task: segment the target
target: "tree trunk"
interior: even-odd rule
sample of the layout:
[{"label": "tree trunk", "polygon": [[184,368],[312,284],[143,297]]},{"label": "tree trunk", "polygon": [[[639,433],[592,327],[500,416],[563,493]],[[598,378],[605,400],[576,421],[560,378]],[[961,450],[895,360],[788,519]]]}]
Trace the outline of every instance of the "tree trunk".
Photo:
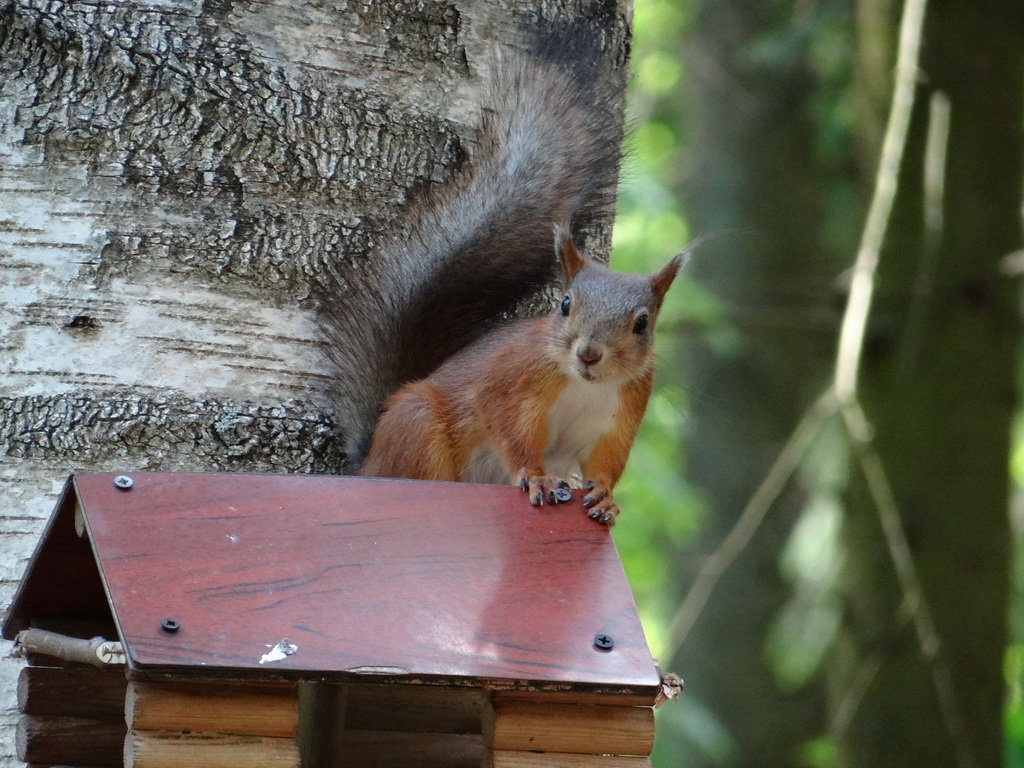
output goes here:
[{"label": "tree trunk", "polygon": [[[831,366],[836,317],[832,284],[849,254],[829,247],[826,228],[827,172],[815,151],[819,127],[807,120],[815,90],[808,44],[812,37],[793,20],[792,3],[702,2],[690,46],[694,162],[686,195],[695,232],[714,238],[696,252],[690,274],[723,301],[723,322],[690,344],[680,373],[692,394],[686,441],[690,478],[707,499],[709,510],[702,555],[722,542],[802,414],[826,384]],[[776,503],[758,532],[720,582],[673,664],[686,678],[687,693],[705,704],[728,734],[730,744],[704,756],[687,755],[686,765],[796,766],[804,763],[799,749],[824,730],[821,687],[813,681],[795,690],[780,684],[766,653],[769,632],[794,591],[779,569],[779,554],[807,500],[795,487]],[[688,552],[680,581],[686,584],[698,559]]]},{"label": "tree trunk", "polygon": [[[0,1],[0,341],[1,603],[8,604],[63,480],[72,470],[162,470],[333,473],[343,469],[342,440],[346,427],[332,417],[327,369],[315,320],[314,289],[325,271],[365,270],[367,255],[417,187],[446,180],[473,150],[480,92],[495,43],[524,44],[531,29],[579,14],[606,24],[614,45],[627,45],[630,4],[560,0],[541,4],[496,0],[318,3],[205,1],[78,3],[55,0]],[[1,721],[10,723],[16,664],[0,648]],[[13,727],[0,733],[0,766],[11,765]]]},{"label": "tree trunk", "polygon": [[[878,299],[865,351],[862,390],[865,408],[877,431],[876,444],[887,472],[941,646],[936,665],[926,662],[908,614],[908,602],[917,598],[900,590],[874,507],[862,483],[854,484],[844,540],[848,555],[843,585],[848,599],[841,641],[832,672],[840,766],[994,766],[1002,763],[1002,701],[1011,536],[1008,513],[1008,451],[1018,365],[1018,286],[1004,271],[1006,256],[1020,248],[1024,26],[1020,4],[1011,0],[937,0],[929,5],[921,63],[922,79],[890,235],[881,258]],[[948,151],[936,155],[946,177],[943,185],[923,184],[929,104],[938,94],[949,104]],[[878,32],[894,29],[891,3],[862,1],[861,24],[865,41],[878,48]]]}]

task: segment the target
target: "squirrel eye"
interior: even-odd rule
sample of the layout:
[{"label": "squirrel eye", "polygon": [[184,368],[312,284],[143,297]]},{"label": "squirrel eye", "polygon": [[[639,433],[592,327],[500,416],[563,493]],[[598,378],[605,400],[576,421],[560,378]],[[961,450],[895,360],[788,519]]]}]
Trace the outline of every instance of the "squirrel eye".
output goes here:
[{"label": "squirrel eye", "polygon": [[560,306],[561,310],[561,314],[564,316],[568,316],[570,308],[571,302],[570,297],[566,296],[562,301]]},{"label": "squirrel eye", "polygon": [[649,315],[645,312],[637,316],[634,322],[633,329],[633,333],[640,335],[644,333],[648,327]]}]

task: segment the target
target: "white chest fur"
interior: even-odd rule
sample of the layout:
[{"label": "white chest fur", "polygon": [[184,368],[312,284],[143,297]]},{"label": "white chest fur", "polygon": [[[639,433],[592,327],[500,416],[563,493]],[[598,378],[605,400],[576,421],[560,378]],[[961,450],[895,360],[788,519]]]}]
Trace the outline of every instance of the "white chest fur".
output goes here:
[{"label": "white chest fur", "polygon": [[567,478],[580,472],[583,463],[593,451],[601,437],[612,429],[615,416],[619,408],[619,382],[588,382],[572,376],[568,384],[548,411],[548,437],[545,453],[545,465],[548,473]]},{"label": "white chest fur", "polygon": [[[565,479],[580,478],[583,463],[595,448],[602,435],[611,430],[619,407],[619,382],[588,382],[573,376],[549,410],[547,416],[548,435],[544,456],[545,469],[548,473]],[[476,450],[468,462],[461,479],[470,482],[504,484],[510,482],[509,473],[491,443],[485,443]]]}]

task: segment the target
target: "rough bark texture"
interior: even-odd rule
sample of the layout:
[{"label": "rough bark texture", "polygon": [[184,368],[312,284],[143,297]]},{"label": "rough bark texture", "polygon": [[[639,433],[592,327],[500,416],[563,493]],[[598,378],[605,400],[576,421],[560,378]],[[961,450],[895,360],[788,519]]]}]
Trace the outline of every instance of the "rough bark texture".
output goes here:
[{"label": "rough bark texture", "polygon": [[[523,44],[529,28],[578,14],[607,21],[609,36],[626,46],[629,3],[507,0],[306,3],[167,0],[163,2],[0,0],[0,402],[0,604],[7,606],[60,484],[75,468],[337,473],[342,468],[341,425],[330,414],[327,373],[312,297],[326,270],[357,270],[418,187],[448,179],[474,145],[480,83],[494,43]],[[18,662],[0,661],[0,767],[12,765],[13,691]]]},{"label": "rough bark texture", "polygon": [[[929,3],[921,65],[921,84],[889,240],[882,254],[877,305],[865,352],[862,388],[865,407],[877,430],[877,446],[893,486],[905,531],[941,643],[940,662],[950,677],[926,662],[905,608],[910,597],[899,588],[874,507],[862,485],[854,486],[844,540],[848,553],[844,587],[848,598],[841,641],[834,668],[834,709],[846,712],[838,737],[840,766],[994,766],[1003,763],[1001,729],[1010,550],[1008,452],[1019,364],[1019,285],[1003,271],[1005,256],[1020,249],[1024,19],[1019,2],[949,0]],[[930,96],[937,91],[949,98],[950,114],[948,152],[940,160],[947,174],[938,219],[923,215],[923,158]],[[864,1],[864,34],[893,28],[890,4]],[[936,674],[954,706],[943,709],[936,691]],[[891,35],[871,47],[895,44]]]}]

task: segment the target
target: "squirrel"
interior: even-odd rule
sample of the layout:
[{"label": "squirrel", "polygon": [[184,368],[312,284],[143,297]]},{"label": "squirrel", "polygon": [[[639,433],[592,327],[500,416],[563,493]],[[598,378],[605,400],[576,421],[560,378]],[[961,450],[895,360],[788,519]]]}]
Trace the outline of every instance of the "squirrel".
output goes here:
[{"label": "squirrel", "polygon": [[557,308],[545,316],[518,320],[494,331],[449,359],[428,377],[405,385],[387,402],[360,473],[364,475],[519,485],[534,506],[569,499],[558,491],[569,487],[568,477],[579,474],[589,491],[582,502],[592,517],[611,526],[620,512],[611,492],[622,473],[651,392],[654,371],[653,330],[664,296],[683,262],[681,253],[653,276],[618,273],[581,255],[566,232],[556,227],[556,240],[567,289]]},{"label": "squirrel", "polygon": [[[660,304],[682,261],[679,256],[653,276],[620,274],[579,254],[571,230],[583,231],[610,208],[621,155],[623,78],[616,75],[622,56],[607,47],[600,25],[592,22],[558,26],[529,52],[498,52],[484,100],[483,121],[474,154],[450,181],[432,187],[407,211],[394,236],[379,246],[367,269],[344,276],[343,289],[361,298],[354,302],[327,296],[322,311],[328,353],[334,362],[339,422],[349,427],[347,468],[363,475],[519,484],[535,505],[569,498],[565,490],[576,463],[590,489],[583,502],[593,518],[612,525],[619,511],[610,494],[623,469],[650,393],[653,368],[651,337]],[[521,302],[549,285],[560,259],[566,295],[551,315],[501,324]],[[557,259],[552,251],[551,230],[555,229]]]}]

